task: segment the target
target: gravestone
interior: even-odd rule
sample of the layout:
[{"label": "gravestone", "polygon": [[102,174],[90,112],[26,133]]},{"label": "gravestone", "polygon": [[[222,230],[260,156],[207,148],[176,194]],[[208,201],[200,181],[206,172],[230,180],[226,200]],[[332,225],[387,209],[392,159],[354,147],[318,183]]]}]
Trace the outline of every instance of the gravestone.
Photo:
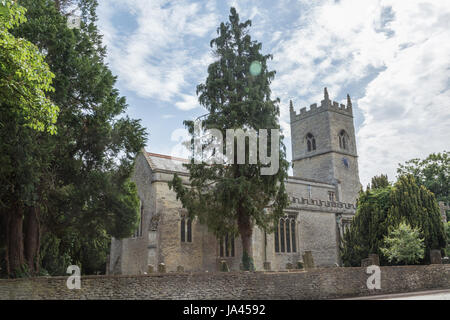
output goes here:
[{"label": "gravestone", "polygon": [[380,265],[379,260],[379,256],[376,254],[370,254],[369,253],[368,258],[364,259],[361,260],[361,267],[367,267],[373,265],[379,266]]},{"label": "gravestone", "polygon": [[303,255],[303,260],[305,269],[310,269],[314,268],[314,261],[313,256],[311,251],[305,251]]},{"label": "gravestone", "polygon": [[361,262],[361,267],[367,267],[371,265],[372,265],[372,260],[369,258],[364,258],[366,259],[362,259]]},{"label": "gravestone", "polygon": [[166,273],[166,267],[164,263],[160,263],[158,266],[158,273]]},{"label": "gravestone", "polygon": [[380,265],[379,258],[378,254],[369,254],[368,257],[371,261],[372,265],[380,266],[378,265]]},{"label": "gravestone", "polygon": [[[107,262],[106,267],[105,274],[108,275],[109,275],[109,266]],[[110,261],[110,255],[108,254],[106,258],[106,261]]]},{"label": "gravestone", "polygon": [[286,265],[286,269],[289,270],[293,269],[293,264],[291,263],[287,263]]},{"label": "gravestone", "polygon": [[177,272],[183,273],[184,271],[184,267],[182,266],[177,266]]},{"label": "gravestone", "polygon": [[154,266],[152,265],[148,265],[147,272],[149,274],[154,272]]},{"label": "gravestone", "polygon": [[269,271],[271,270],[271,263],[270,261],[266,261],[265,263],[264,261],[264,270]]},{"label": "gravestone", "polygon": [[440,250],[431,250],[430,255],[430,263],[433,264],[442,264],[442,259]]},{"label": "gravestone", "polygon": [[230,272],[229,267],[226,261],[224,260],[222,260],[220,266],[220,271],[225,272],[229,272],[229,270]]}]

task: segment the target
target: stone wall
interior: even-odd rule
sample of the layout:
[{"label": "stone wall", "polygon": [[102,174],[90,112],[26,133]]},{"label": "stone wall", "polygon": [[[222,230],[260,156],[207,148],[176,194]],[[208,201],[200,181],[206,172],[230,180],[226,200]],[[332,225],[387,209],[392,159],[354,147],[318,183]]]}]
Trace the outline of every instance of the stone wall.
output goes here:
[{"label": "stone wall", "polygon": [[450,265],[431,265],[427,266],[415,266],[381,267],[381,290],[368,290],[366,284],[369,275],[365,274],[365,268],[331,268],[315,269],[305,272],[272,272],[190,273],[179,273],[157,274],[134,276],[91,276],[81,277],[81,290],[69,290],[66,286],[67,277],[42,278],[10,280],[0,280],[0,299],[157,299],[295,299],[323,299],[418,291],[430,289],[450,289]]}]

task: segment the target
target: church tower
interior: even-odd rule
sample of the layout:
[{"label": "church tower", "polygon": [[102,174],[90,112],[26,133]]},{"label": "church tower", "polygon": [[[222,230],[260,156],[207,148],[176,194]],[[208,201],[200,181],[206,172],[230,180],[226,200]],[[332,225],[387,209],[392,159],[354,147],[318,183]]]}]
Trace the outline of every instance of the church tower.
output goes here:
[{"label": "church tower", "polygon": [[290,107],[290,117],[293,163],[293,171],[295,177],[318,180],[336,185],[337,189],[336,200],[342,202],[355,203],[361,187],[359,179],[355,132],[353,120],[352,104],[349,95],[347,95],[347,106],[329,99],[327,88],[324,88],[324,99],[319,106],[312,104],[309,110],[302,108],[298,114],[295,111],[291,100]]}]

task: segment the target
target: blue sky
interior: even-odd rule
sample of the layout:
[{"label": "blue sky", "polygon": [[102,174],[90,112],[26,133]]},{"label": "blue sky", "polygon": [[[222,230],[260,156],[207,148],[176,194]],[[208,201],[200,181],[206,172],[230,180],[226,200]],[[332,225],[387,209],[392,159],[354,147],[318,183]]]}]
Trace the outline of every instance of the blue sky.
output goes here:
[{"label": "blue sky", "polygon": [[353,101],[361,183],[366,186],[374,174],[386,173],[395,180],[397,164],[416,157],[422,158],[431,153],[450,149],[450,1],[341,0],[305,1],[235,1],[204,1],[112,0],[99,0],[98,23],[108,49],[107,61],[118,80],[117,87],[127,99],[129,106],[128,113],[131,117],[141,119],[149,134],[147,151],[184,157],[179,141],[186,135],[182,122],[205,114],[205,110],[198,104],[195,93],[197,85],[206,79],[207,67],[214,60],[209,44],[221,22],[227,21],[230,6],[236,7],[242,20],[252,19],[251,37],[263,43],[263,52],[274,54],[270,67],[278,72],[271,87],[274,96],[281,99],[281,121],[290,160],[291,148],[289,125],[289,100],[292,99],[296,110],[322,100],[323,87],[328,87],[331,99],[344,102],[348,92]]}]

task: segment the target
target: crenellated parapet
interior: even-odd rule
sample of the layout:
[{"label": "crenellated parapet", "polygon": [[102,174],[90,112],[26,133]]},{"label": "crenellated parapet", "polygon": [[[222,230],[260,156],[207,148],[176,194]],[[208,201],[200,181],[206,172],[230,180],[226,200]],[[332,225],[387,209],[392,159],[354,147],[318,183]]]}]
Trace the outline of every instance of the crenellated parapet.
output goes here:
[{"label": "crenellated parapet", "polygon": [[347,105],[334,101],[329,99],[327,88],[324,88],[324,98],[321,102],[320,106],[316,103],[310,105],[309,110],[305,107],[300,109],[300,113],[296,113],[292,101],[290,101],[290,118],[292,122],[304,119],[324,111],[333,111],[353,117],[352,105],[351,100],[349,95],[347,95]]},{"label": "crenellated parapet", "polygon": [[320,211],[333,212],[339,213],[337,212],[353,214],[356,212],[356,205],[351,203],[338,202],[316,199],[311,199],[302,197],[290,196],[290,203],[289,208],[293,209],[295,208],[299,209],[314,210],[318,210],[320,207]]}]

